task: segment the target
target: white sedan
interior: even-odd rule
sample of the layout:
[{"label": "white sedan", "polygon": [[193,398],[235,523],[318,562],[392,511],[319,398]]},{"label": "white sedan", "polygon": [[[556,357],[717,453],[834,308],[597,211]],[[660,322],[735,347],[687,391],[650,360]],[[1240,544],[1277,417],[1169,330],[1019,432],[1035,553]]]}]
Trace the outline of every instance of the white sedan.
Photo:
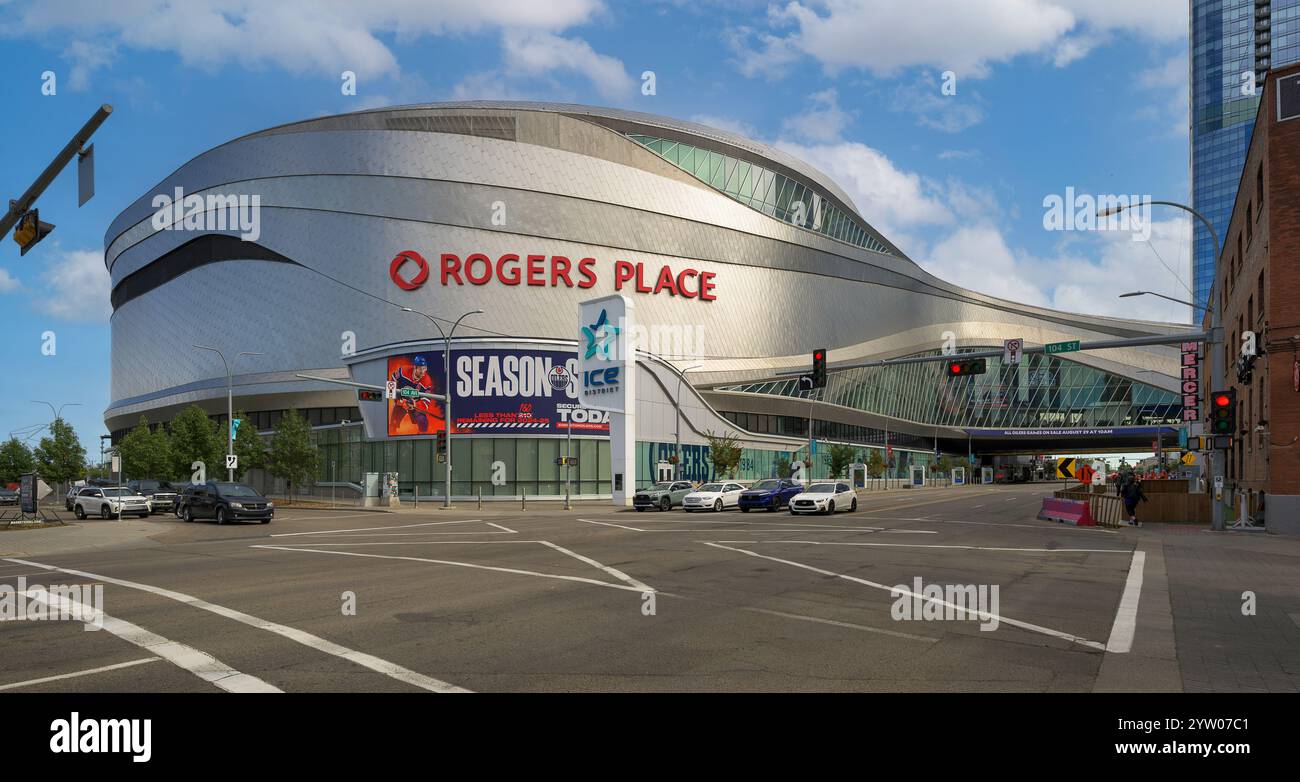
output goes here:
[{"label": "white sedan", "polygon": [[740,483],[726,482],[724,483],[710,483],[702,485],[684,497],[682,506],[684,511],[703,510],[721,511],[725,508],[738,506],[740,496],[744,488]]},{"label": "white sedan", "polygon": [[832,514],[839,510],[857,511],[856,493],[847,483],[839,482],[834,483],[824,482],[811,484],[803,492],[792,497],[788,504],[790,515],[796,515],[802,513],[825,513]]}]

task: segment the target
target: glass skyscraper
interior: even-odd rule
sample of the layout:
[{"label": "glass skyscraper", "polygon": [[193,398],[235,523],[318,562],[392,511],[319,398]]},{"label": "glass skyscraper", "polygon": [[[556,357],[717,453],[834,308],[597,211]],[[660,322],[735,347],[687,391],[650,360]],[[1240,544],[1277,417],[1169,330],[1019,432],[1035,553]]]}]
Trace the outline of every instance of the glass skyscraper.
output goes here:
[{"label": "glass skyscraper", "polygon": [[[1300,0],[1191,0],[1190,79],[1191,129],[1191,177],[1193,206],[1214,225],[1224,243],[1258,106],[1258,88],[1269,68],[1300,61]],[[1207,306],[1218,249],[1204,226],[1195,220],[1193,267],[1195,302]]]}]

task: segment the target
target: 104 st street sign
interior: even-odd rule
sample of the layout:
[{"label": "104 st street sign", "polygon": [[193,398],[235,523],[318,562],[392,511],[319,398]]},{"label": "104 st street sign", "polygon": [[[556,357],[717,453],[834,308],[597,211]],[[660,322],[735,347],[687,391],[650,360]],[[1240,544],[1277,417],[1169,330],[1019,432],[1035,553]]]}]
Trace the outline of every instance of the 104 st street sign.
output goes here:
[{"label": "104 st street sign", "polygon": [[1045,344],[1045,353],[1050,355],[1055,354],[1071,352],[1075,352],[1080,350],[1080,341],[1077,340],[1052,343]]}]

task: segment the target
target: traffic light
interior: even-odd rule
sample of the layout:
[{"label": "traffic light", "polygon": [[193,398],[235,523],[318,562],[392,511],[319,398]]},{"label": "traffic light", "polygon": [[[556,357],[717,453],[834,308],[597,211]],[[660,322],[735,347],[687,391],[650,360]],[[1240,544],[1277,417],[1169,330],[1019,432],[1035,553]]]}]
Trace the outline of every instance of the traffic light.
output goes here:
[{"label": "traffic light", "polygon": [[1212,392],[1210,400],[1211,404],[1210,416],[1212,433],[1216,435],[1231,435],[1235,432],[1237,419],[1237,402],[1235,389]]},{"label": "traffic light", "polygon": [[358,389],[358,401],[374,402],[383,401],[383,392],[378,390],[364,389]]},{"label": "traffic light", "polygon": [[949,360],[946,364],[946,373],[947,377],[961,377],[984,374],[986,373],[986,360],[982,358],[978,359]]},{"label": "traffic light", "polygon": [[446,429],[436,432],[436,461],[439,463],[446,463],[446,458],[447,440]]},{"label": "traffic light", "polygon": [[20,255],[23,255],[52,231],[55,226],[39,220],[39,211],[34,209],[27,212],[20,217],[13,233],[13,239],[20,247]]},{"label": "traffic light", "polygon": [[826,349],[815,349],[812,355],[812,372],[813,388],[818,388],[825,387],[827,380],[826,357],[827,353]]}]

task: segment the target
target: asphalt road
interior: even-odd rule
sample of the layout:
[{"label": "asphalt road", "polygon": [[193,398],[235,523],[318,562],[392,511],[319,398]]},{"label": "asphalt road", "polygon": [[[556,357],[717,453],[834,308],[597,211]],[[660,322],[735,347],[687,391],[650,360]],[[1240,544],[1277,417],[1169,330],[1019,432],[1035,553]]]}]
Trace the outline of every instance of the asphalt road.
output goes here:
[{"label": "asphalt road", "polygon": [[[169,516],[0,534],[0,585],[102,584],[104,629],[89,633],[76,621],[0,621],[0,692],[379,691],[1092,691],[1127,664],[1170,665],[1131,642],[1159,600],[1137,609],[1143,586],[1140,531],[1072,527],[1034,519],[1048,485],[893,491],[865,498],[857,513],[794,518],[783,513],[638,513],[598,507],[573,511],[501,509],[404,512],[281,510],[271,525],[186,524]],[[984,588],[983,615],[963,617],[925,589],[957,585]],[[917,618],[897,618],[902,600]]]}]

